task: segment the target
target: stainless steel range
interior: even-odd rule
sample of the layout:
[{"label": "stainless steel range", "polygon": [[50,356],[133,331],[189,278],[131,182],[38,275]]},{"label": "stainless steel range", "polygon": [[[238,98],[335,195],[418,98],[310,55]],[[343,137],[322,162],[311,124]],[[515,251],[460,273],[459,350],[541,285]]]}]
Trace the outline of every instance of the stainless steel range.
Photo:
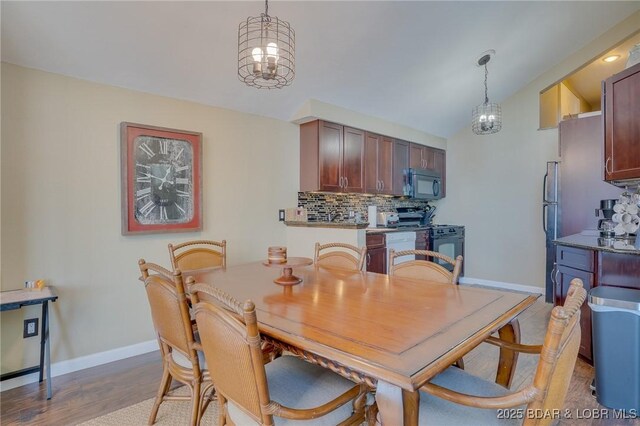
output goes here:
[{"label": "stainless steel range", "polygon": [[[465,231],[464,226],[450,225],[437,225],[433,224],[428,228],[429,248],[431,250],[448,256],[454,259],[459,255],[464,256],[464,239]],[[453,271],[453,266],[438,259],[432,259],[436,262],[450,271]],[[463,276],[464,268],[464,261],[461,273]]]}]

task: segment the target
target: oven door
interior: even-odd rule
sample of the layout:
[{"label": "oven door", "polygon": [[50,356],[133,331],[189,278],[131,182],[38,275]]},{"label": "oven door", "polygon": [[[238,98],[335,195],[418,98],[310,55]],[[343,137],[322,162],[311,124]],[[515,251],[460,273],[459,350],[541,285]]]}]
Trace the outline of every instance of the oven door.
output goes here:
[{"label": "oven door", "polygon": [[[438,237],[432,239],[431,244],[431,250],[447,256],[454,259],[459,255],[464,256],[464,236],[452,236]],[[433,258],[428,260],[430,260],[442,266],[452,272],[454,266],[437,258]],[[463,276],[464,267],[464,263],[463,263],[460,276]]]}]

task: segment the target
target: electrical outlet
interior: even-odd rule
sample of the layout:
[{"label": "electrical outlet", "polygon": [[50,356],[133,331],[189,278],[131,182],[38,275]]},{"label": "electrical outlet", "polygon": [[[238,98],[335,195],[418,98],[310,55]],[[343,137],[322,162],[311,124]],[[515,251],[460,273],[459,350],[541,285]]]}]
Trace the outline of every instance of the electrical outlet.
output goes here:
[{"label": "electrical outlet", "polygon": [[28,319],[24,320],[23,338],[33,337],[38,335],[38,318],[31,318],[33,319]]},{"label": "electrical outlet", "polygon": [[279,221],[284,221],[285,219],[285,210],[283,209],[279,209],[278,213]]}]

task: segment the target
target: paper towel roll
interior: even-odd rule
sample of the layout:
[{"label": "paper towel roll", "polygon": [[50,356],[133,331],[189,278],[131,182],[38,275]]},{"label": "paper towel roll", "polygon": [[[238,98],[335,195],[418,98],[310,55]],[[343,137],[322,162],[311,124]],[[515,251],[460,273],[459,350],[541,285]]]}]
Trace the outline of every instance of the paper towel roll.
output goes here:
[{"label": "paper towel roll", "polygon": [[368,217],[369,227],[376,227],[377,225],[377,206],[373,205],[372,206],[368,206]]}]

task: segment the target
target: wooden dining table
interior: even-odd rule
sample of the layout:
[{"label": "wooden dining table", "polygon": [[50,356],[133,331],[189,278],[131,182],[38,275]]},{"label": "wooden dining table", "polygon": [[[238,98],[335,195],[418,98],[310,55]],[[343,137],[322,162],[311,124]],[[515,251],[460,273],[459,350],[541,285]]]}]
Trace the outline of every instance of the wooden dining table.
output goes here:
[{"label": "wooden dining table", "polygon": [[[354,381],[367,383],[376,389],[375,397],[383,425],[417,425],[419,412],[419,388],[495,332],[503,339],[519,342],[519,327],[516,317],[536,300],[539,295],[526,294],[395,277],[375,273],[351,271],[314,265],[295,268],[294,272],[303,282],[293,286],[282,286],[272,282],[283,273],[277,268],[266,267],[260,262],[222,268],[185,271],[184,277],[193,276],[196,282],[209,284],[221,289],[240,301],[250,299],[255,303],[261,333],[264,339],[310,361],[324,366]],[[505,386],[510,386],[517,359],[517,352],[501,349],[496,381]]]}]

